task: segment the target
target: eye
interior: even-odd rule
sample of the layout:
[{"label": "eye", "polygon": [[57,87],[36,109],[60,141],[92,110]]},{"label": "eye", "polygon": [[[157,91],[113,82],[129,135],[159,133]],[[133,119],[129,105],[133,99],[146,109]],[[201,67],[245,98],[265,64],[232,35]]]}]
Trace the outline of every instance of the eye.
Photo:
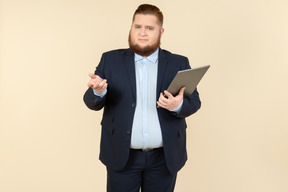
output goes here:
[{"label": "eye", "polygon": [[146,28],[150,31],[155,30],[153,29],[155,28],[151,27]]},{"label": "eye", "polygon": [[141,29],[141,26],[137,25],[135,25],[135,29]]}]

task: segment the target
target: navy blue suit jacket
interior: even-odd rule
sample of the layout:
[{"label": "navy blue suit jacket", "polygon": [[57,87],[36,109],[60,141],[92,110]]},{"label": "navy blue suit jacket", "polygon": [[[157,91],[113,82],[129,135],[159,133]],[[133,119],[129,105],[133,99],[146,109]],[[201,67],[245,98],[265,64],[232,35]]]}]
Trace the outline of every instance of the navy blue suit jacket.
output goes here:
[{"label": "navy blue suit jacket", "polygon": [[[121,49],[104,53],[99,64],[96,69],[95,74],[107,80],[108,85],[107,90],[107,94],[102,98],[94,95],[93,90],[89,87],[84,96],[84,101],[88,108],[95,110],[99,110],[104,108],[102,121],[101,122],[102,127],[100,147],[100,160],[108,167],[114,170],[120,170],[124,168],[127,162],[129,156],[132,126],[135,109],[137,104],[136,95],[136,85],[134,57],[134,53],[129,49]],[[197,90],[188,98],[184,98],[182,108],[179,114],[174,113],[162,108],[157,108],[158,115],[163,137],[164,152],[167,166],[170,172],[174,173],[180,170],[184,165],[187,159],[186,144],[186,123],[185,118],[196,112],[200,108],[201,104]],[[161,92],[168,88],[169,85],[178,71],[190,68],[190,66],[187,58],[182,56],[173,54],[167,51],[159,49],[157,85],[157,100]]]}]

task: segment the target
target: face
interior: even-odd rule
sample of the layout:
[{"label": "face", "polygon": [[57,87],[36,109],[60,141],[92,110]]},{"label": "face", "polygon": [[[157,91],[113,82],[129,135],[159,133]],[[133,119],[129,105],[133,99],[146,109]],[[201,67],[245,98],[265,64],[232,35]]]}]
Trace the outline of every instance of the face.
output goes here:
[{"label": "face", "polygon": [[150,15],[136,14],[133,23],[132,23],[129,35],[129,45],[131,50],[136,53],[144,57],[146,57],[152,54],[160,45],[160,40],[164,30],[159,24],[156,16],[152,15]]}]

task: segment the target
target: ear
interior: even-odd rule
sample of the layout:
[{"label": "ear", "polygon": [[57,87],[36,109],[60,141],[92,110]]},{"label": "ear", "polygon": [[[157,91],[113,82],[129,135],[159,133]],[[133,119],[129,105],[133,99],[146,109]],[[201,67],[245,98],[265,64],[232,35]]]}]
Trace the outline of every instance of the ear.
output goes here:
[{"label": "ear", "polygon": [[161,28],[160,32],[161,36],[160,34],[161,37],[164,32],[164,28]]}]

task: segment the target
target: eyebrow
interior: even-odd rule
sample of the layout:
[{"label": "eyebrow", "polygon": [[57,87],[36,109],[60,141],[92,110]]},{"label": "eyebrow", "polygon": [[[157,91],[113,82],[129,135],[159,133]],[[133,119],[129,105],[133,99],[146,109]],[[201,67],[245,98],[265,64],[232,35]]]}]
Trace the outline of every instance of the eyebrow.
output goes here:
[{"label": "eyebrow", "polygon": [[147,25],[147,26],[144,27],[153,28],[154,29],[156,27],[152,26]]},{"label": "eyebrow", "polygon": [[[143,27],[148,28],[156,28],[154,26],[146,25]],[[143,26],[139,24],[138,24],[134,24],[134,26]]]}]

